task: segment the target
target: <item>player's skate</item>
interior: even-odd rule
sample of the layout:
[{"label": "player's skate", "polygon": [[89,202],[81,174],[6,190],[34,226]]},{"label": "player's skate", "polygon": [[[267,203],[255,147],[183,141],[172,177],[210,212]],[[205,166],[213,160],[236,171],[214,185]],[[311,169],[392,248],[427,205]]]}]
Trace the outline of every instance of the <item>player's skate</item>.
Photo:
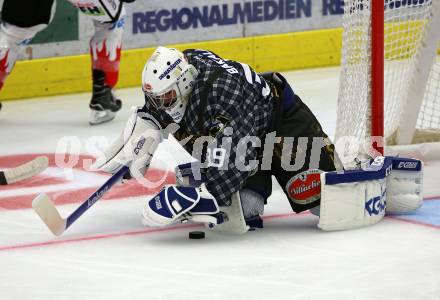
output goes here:
[{"label": "player's skate", "polygon": [[117,111],[121,108],[122,104],[121,100],[116,98],[113,93],[112,89],[104,84],[105,75],[102,71],[94,70],[93,73],[93,77],[94,81],[93,86],[93,93],[91,101],[89,105],[91,112],[90,120],[89,121],[90,125],[95,125],[110,121],[115,117]]}]

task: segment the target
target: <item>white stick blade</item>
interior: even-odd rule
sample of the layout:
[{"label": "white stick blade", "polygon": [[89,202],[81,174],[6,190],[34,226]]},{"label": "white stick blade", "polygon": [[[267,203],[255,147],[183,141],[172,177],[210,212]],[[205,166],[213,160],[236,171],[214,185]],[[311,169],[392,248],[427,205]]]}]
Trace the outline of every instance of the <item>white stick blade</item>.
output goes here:
[{"label": "white stick blade", "polygon": [[66,224],[66,220],[62,218],[54,205],[47,194],[41,194],[35,198],[32,203],[32,206],[36,212],[51,231],[54,235],[58,236],[62,234],[65,230]]}]

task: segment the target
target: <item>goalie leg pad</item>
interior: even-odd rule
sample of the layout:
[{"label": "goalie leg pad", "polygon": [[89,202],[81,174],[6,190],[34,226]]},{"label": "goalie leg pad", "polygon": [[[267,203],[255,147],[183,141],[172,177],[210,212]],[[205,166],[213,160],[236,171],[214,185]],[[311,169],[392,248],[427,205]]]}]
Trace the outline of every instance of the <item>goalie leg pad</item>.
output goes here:
[{"label": "goalie leg pad", "polygon": [[386,179],[392,169],[392,159],[378,156],[369,165],[361,169],[321,173],[321,190],[320,219],[317,227],[327,231],[352,229],[367,226],[377,223],[384,218],[385,212],[387,192],[386,187]]},{"label": "goalie leg pad", "polygon": [[386,213],[407,213],[412,212],[421,207],[423,200],[423,195],[422,191],[423,187],[423,165],[420,160],[397,157],[393,159],[393,170],[387,179],[387,204]]},{"label": "goalie leg pad", "polygon": [[384,157],[379,156],[360,169],[345,171],[341,173],[335,172],[321,173],[321,196],[320,219],[318,227],[324,230],[340,230],[361,227],[377,223],[384,217],[385,213],[403,213],[413,211],[422,205],[422,184],[423,166],[420,160],[390,156]]},{"label": "goalie leg pad", "polygon": [[386,200],[386,178],[359,182],[344,183],[333,185],[325,185],[325,172],[321,176],[322,187],[320,211],[320,218],[318,227],[325,231],[342,230],[351,229],[368,226],[377,223],[382,220],[385,214]]}]

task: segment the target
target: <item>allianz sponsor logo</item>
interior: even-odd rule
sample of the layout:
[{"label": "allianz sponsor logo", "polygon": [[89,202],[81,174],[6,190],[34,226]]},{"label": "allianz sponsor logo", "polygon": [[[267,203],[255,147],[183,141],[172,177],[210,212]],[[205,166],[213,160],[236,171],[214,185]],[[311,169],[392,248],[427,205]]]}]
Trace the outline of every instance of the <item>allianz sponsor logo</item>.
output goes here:
[{"label": "allianz sponsor logo", "polygon": [[418,164],[418,162],[400,162],[398,165],[398,169],[413,169],[417,168]]},{"label": "allianz sponsor logo", "polygon": [[160,81],[161,80],[166,76],[182,62],[182,61],[180,58],[177,60],[166,69],[159,77]]},{"label": "allianz sponsor logo", "polygon": [[[169,9],[161,9],[152,11],[138,12],[133,13],[133,34],[142,33],[162,32],[172,30],[186,30],[192,28],[232,25],[240,24],[264,22],[279,20],[285,20],[303,18],[310,18],[312,15],[312,0],[267,0],[265,1],[250,1],[199,6],[189,7],[181,7]],[[326,2],[335,2],[335,0],[323,0]],[[335,5],[327,5],[324,7],[330,7]]]}]

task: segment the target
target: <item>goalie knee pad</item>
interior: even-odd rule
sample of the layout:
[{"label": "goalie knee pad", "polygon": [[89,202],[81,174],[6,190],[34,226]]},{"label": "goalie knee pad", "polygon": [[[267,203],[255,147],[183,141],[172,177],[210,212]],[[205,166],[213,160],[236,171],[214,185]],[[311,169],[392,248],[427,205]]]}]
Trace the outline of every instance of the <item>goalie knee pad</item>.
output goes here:
[{"label": "goalie knee pad", "polygon": [[249,189],[244,189],[239,192],[240,193],[240,197],[243,213],[243,215],[245,219],[252,218],[256,216],[262,215],[264,211],[264,200],[263,196],[262,196],[256,192]]},{"label": "goalie knee pad", "polygon": [[263,221],[259,215],[263,215],[265,198],[258,193],[249,189],[244,189],[233,194],[231,201],[232,202],[230,206],[220,206],[220,211],[226,214],[227,218],[227,221],[223,223],[211,226],[210,228],[214,230],[219,231],[237,234],[244,234],[251,228],[263,228]]}]

